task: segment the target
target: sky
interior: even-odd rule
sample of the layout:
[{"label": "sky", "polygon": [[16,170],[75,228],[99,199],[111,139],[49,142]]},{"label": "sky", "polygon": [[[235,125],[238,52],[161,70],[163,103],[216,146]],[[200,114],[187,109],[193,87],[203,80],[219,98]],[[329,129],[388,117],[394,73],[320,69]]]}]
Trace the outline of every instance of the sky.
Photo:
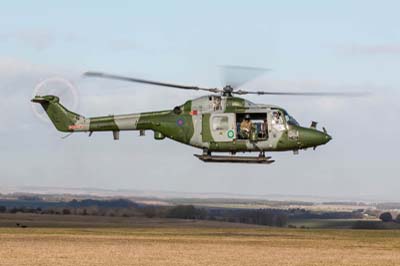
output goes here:
[{"label": "sky", "polygon": [[[335,197],[339,199],[368,198],[400,201],[400,162],[398,152],[400,145],[399,101],[400,65],[400,3],[396,1],[287,1],[6,1],[0,10],[0,123],[0,186],[50,186],[70,188],[90,187],[94,188],[262,195],[280,194]],[[117,114],[169,109],[203,93],[112,81],[82,78],[82,73],[89,70],[108,72],[183,84],[214,87],[223,85],[217,68],[222,65],[236,65],[268,68],[273,70],[243,86],[248,90],[301,91],[368,91],[371,95],[361,98],[348,98],[252,96],[246,98],[257,103],[281,105],[303,125],[308,126],[313,120],[326,128],[334,140],[314,150],[300,151],[299,156],[289,152],[269,154],[277,161],[271,165],[206,164],[193,157],[201,151],[169,140],[155,141],[150,131],[143,137],[138,137],[138,132],[122,132],[120,141],[113,141],[111,133],[75,134],[65,139],[52,125],[39,119],[33,111],[29,101],[37,84],[50,77],[61,77],[71,81],[79,95],[79,106],[76,111],[86,116]]]}]

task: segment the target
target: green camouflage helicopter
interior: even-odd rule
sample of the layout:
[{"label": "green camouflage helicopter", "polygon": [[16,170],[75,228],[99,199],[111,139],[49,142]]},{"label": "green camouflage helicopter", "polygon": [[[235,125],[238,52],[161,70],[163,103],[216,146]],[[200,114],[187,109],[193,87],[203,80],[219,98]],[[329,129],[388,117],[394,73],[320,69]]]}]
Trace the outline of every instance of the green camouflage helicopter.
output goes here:
[{"label": "green camouflage helicopter", "polygon": [[[234,88],[229,85],[222,88],[204,88],[193,86],[186,86],[95,72],[85,72],[85,76],[120,80],[187,90],[205,91],[213,94],[190,100],[170,110],[158,111],[132,114],[114,115],[88,118],[68,110],[60,103],[59,97],[53,95],[35,96],[31,101],[41,105],[58,131],[74,133],[79,132],[89,132],[89,137],[93,132],[102,131],[111,131],[115,140],[119,140],[119,131],[136,130],[140,131],[140,136],[144,135],[146,130],[153,130],[156,141],[168,138],[203,150],[202,154],[195,154],[196,157],[205,162],[253,163],[268,164],[275,162],[269,156],[265,156],[265,152],[274,151],[293,151],[296,155],[300,149],[315,148],[328,142],[332,139],[324,127],[322,131],[316,129],[317,122],[312,122],[310,127],[303,127],[284,109],[275,105],[256,104],[233,95],[290,95],[313,96],[348,96],[348,93],[289,92],[248,91]],[[236,152],[258,152],[259,156],[237,156]],[[230,153],[230,155],[213,155],[213,152]]]}]

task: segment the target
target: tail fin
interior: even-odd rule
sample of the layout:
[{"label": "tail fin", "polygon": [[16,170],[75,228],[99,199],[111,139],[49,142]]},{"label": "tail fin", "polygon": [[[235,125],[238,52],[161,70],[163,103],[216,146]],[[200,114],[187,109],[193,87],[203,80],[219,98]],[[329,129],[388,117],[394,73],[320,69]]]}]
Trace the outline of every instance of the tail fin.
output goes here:
[{"label": "tail fin", "polygon": [[35,96],[31,101],[36,103],[40,103],[48,115],[50,119],[57,129],[58,130],[64,132],[73,132],[73,125],[82,117],[78,114],[72,112],[67,109],[59,103],[59,98],[56,96],[48,95],[46,96]]}]

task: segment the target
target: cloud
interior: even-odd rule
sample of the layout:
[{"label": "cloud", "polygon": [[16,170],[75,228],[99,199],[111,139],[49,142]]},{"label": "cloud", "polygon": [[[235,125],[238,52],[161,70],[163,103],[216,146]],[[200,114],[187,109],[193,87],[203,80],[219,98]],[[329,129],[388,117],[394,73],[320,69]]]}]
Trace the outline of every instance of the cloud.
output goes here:
[{"label": "cloud", "polygon": [[6,79],[14,78],[18,76],[24,75],[35,76],[44,74],[46,72],[50,71],[50,68],[47,68],[41,65],[36,64],[29,62],[28,61],[10,57],[1,57],[0,60],[0,76],[3,80]]},{"label": "cloud", "polygon": [[50,47],[55,41],[55,35],[47,31],[41,30],[24,30],[16,32],[8,33],[4,33],[0,35],[0,40],[3,42],[16,42],[22,44],[27,45],[38,51],[44,50]]},{"label": "cloud", "polygon": [[387,44],[365,45],[353,45],[345,47],[340,47],[339,50],[340,52],[353,55],[400,55],[400,43],[398,44]]},{"label": "cloud", "polygon": [[74,33],[56,34],[47,30],[43,29],[26,29],[13,32],[0,33],[0,41],[4,43],[5,42],[9,42],[16,43],[22,45],[27,46],[37,51],[42,51],[50,48],[58,42],[60,41],[67,42],[74,42],[81,39],[81,37]]},{"label": "cloud", "polygon": [[117,40],[110,42],[109,47],[114,51],[129,51],[136,50],[140,47],[138,43],[134,41],[130,40]]}]

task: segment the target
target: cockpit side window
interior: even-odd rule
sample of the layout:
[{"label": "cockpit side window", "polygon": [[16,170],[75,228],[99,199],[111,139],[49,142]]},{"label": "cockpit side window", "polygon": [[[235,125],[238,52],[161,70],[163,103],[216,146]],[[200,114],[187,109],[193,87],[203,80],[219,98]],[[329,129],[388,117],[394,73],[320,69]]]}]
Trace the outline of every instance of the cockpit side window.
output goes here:
[{"label": "cockpit side window", "polygon": [[290,115],[284,110],[284,113],[287,124],[290,125],[299,126],[299,123]]}]

